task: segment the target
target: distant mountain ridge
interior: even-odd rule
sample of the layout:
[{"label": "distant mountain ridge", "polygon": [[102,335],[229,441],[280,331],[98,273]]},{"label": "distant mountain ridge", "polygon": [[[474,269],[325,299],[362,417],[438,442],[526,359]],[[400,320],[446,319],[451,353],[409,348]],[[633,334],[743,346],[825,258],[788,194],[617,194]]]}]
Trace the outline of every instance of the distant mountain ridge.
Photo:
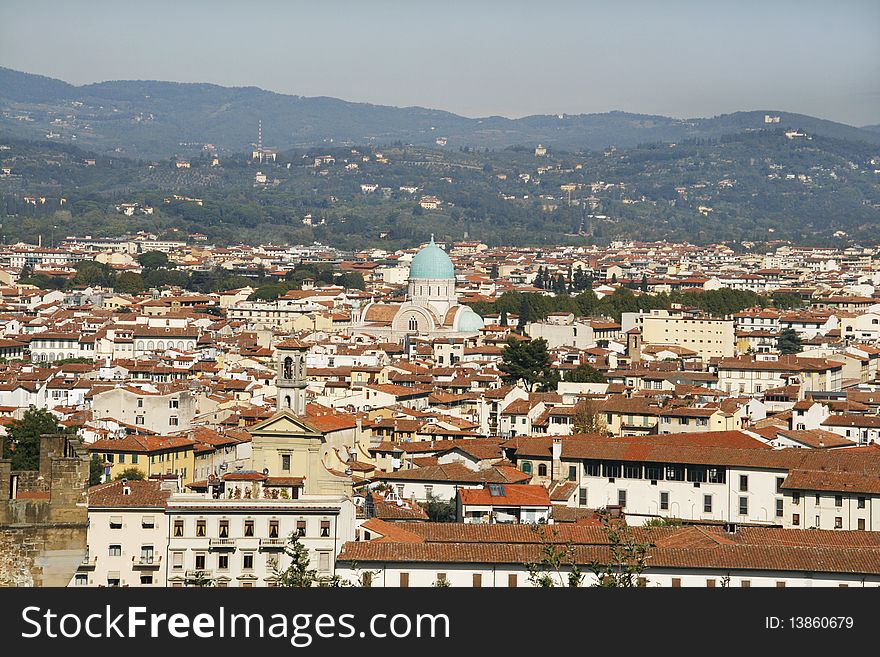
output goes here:
[{"label": "distant mountain ridge", "polygon": [[[514,119],[502,117],[466,118],[449,112],[418,107],[402,108],[345,101],[333,98],[286,95],[251,87],[226,87],[204,83],[180,83],[156,81],[110,81],[78,86],[59,80],[0,67],[0,129],[20,138],[48,138],[104,152],[123,153],[131,157],[162,158],[192,154],[208,144],[221,151],[246,151],[256,139],[258,121],[262,120],[264,145],[280,150],[303,146],[408,143],[428,146],[445,137],[446,148],[473,147],[498,149],[516,145],[534,146],[537,142],[558,150],[600,149],[612,146],[626,148],[648,142],[679,142],[689,139],[707,139],[750,130],[792,128],[829,137],[880,145],[880,126],[856,127],[799,114],[766,110],[742,111],[710,118],[680,119],[615,111],[600,114],[538,115]],[[779,118],[779,123],[764,123],[765,114]]]}]

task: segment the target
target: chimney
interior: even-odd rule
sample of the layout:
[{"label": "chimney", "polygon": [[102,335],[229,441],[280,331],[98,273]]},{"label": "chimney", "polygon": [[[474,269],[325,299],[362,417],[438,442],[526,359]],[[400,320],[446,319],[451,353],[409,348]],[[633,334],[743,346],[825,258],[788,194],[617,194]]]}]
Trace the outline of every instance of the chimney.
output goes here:
[{"label": "chimney", "polygon": [[552,481],[560,481],[562,478],[562,466],[561,462],[562,446],[562,440],[561,436],[554,436],[551,448],[552,462]]}]

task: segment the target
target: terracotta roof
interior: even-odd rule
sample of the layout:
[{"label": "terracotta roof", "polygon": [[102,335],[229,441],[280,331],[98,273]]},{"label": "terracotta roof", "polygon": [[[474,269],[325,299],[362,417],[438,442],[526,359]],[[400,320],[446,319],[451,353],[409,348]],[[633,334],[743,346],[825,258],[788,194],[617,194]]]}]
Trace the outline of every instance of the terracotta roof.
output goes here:
[{"label": "terracotta roof", "polygon": [[[160,489],[161,482],[153,480],[131,480],[125,484],[120,480],[102,484],[89,488],[88,495],[89,508],[105,508],[128,507],[140,508],[147,507],[164,508],[167,500],[170,495],[170,491]],[[127,496],[122,490],[126,487],[131,491]]]}]

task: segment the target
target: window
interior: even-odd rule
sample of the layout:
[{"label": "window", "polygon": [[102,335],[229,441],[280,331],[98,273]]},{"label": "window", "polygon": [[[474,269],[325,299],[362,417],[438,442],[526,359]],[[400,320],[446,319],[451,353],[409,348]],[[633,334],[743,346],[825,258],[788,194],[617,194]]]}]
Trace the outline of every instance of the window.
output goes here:
[{"label": "window", "polygon": [[284,471],[290,471],[291,467],[291,457],[288,453],[281,456],[281,469]]},{"label": "window", "polygon": [[244,537],[254,537],[254,520],[244,520]]},{"label": "window", "polygon": [[836,495],[835,498],[835,506],[839,508],[840,507],[842,507],[843,500],[843,496],[841,495]]},{"label": "window", "polygon": [[687,481],[692,482],[706,482],[707,478],[707,468],[703,467],[695,466],[691,466],[687,468]]},{"label": "window", "polygon": [[110,528],[115,530],[122,529],[123,524],[121,516],[112,516],[109,521]]},{"label": "window", "polygon": [[253,570],[254,564],[254,554],[250,552],[242,554],[242,570]]},{"label": "window", "polygon": [[748,515],[748,498],[744,496],[739,496],[739,515]]},{"label": "window", "polygon": [[610,462],[603,463],[604,475],[610,479],[620,477],[621,471],[621,467],[620,463]]},{"label": "window", "polygon": [[525,461],[522,464],[522,469],[523,473],[531,475],[533,470],[532,471],[532,466],[531,462]]},{"label": "window", "polygon": [[739,475],[739,490],[742,492],[748,492],[748,475]]},{"label": "window", "polygon": [[137,464],[139,459],[138,454],[132,454],[131,457],[131,463],[133,464]]},{"label": "window", "polygon": [[842,517],[837,516],[839,517],[835,517],[835,521],[834,526],[835,529],[842,529],[843,527]]},{"label": "window", "polygon": [[179,421],[177,416],[173,416],[169,417],[169,425],[172,426],[177,426],[179,425]]},{"label": "window", "polygon": [[229,520],[220,520],[219,523],[218,533],[218,537],[223,538],[228,538],[229,534]]},{"label": "window", "polygon": [[196,537],[206,537],[206,520],[197,520],[196,525]]},{"label": "window", "polygon": [[792,504],[795,505],[799,505],[801,496],[799,492],[794,492],[792,495]]},{"label": "window", "polygon": [[863,496],[859,496],[857,499],[857,508],[862,509],[864,509],[866,504],[866,498]]},{"label": "window", "polygon": [[153,583],[153,576],[151,575],[143,575],[140,577],[140,581],[141,585],[152,585]]},{"label": "window", "polygon": [[228,570],[229,566],[229,555],[223,554],[218,556],[217,566],[219,570]]},{"label": "window", "polygon": [[517,587],[517,579],[518,579],[516,574],[509,574],[508,577],[508,586],[509,588],[513,588]]},{"label": "window", "polygon": [[587,504],[587,488],[582,486],[579,490],[578,505],[584,508]]},{"label": "window", "polygon": [[779,588],[785,588],[786,586],[786,585],[785,581],[777,581],[776,583],[776,587]]},{"label": "window", "polygon": [[326,572],[330,570],[330,556],[329,552],[324,551],[319,553],[318,558],[318,570],[322,572]]},{"label": "window", "polygon": [[597,477],[601,476],[600,467],[600,463],[596,461],[587,461],[584,465],[586,475],[588,476]]},{"label": "window", "polygon": [[117,557],[122,555],[121,545],[117,544],[112,544],[108,546],[109,551],[108,552],[108,556],[113,557]]},{"label": "window", "polygon": [[144,416],[136,416],[135,420],[135,424],[138,425],[144,425],[144,420],[145,420]]},{"label": "window", "polygon": [[301,521],[297,521],[296,526],[296,530],[297,536],[303,537],[306,536],[306,521],[302,520]]},{"label": "window", "polygon": [[821,503],[821,495],[817,493],[815,496],[815,503],[816,505],[820,505]]},{"label": "window", "polygon": [[88,576],[85,574],[77,574],[75,577],[75,586],[88,586]]},{"label": "window", "polygon": [[205,570],[206,566],[206,555],[203,553],[199,553],[195,555],[195,570]]},{"label": "window", "polygon": [[645,465],[645,478],[654,481],[663,479],[663,468],[659,466],[655,465]]},{"label": "window", "polygon": [[780,498],[781,499],[776,499],[776,517],[783,518],[784,508],[784,500]]},{"label": "window", "polygon": [[863,531],[865,530],[866,526],[865,519],[861,518],[857,520],[857,526],[858,530]]},{"label": "window", "polygon": [[669,510],[669,492],[660,492],[660,510]]},{"label": "window", "polygon": [[406,588],[409,587],[409,573],[403,572],[400,575],[400,582],[399,586],[402,588]]},{"label": "window", "polygon": [[793,514],[792,517],[792,525],[795,526],[800,526],[800,514]]},{"label": "window", "polygon": [[547,475],[547,465],[542,463],[538,465],[538,476],[541,477],[546,477]]},{"label": "window", "polygon": [[712,513],[713,504],[712,495],[704,495],[703,498],[704,513]]},{"label": "window", "polygon": [[278,538],[279,534],[279,520],[270,520],[269,524],[268,535],[269,538]]},{"label": "window", "polygon": [[372,579],[373,573],[370,571],[365,571],[361,577],[361,583],[362,587],[371,587],[372,583]]},{"label": "window", "polygon": [[322,521],[320,526],[321,530],[320,537],[330,537],[330,521]]},{"label": "window", "polygon": [[680,588],[681,586],[681,579],[679,578],[672,578],[671,581],[671,586],[675,588]]},{"label": "window", "polygon": [[479,573],[475,573],[474,575],[473,573],[472,585],[474,588],[478,588],[482,587],[482,575]]},{"label": "window", "polygon": [[741,583],[741,587],[744,588],[750,588],[750,580],[742,580]]},{"label": "window", "polygon": [[179,400],[177,399],[171,399],[169,402],[169,408],[172,409],[178,409],[179,407]]},{"label": "window", "polygon": [[626,506],[627,494],[627,490],[618,490],[618,505],[625,509]]},{"label": "window", "polygon": [[123,464],[125,463],[125,454],[123,453],[119,455],[118,463]]},{"label": "window", "polygon": [[815,528],[818,529],[820,528],[820,516],[816,515],[818,516],[815,516]]},{"label": "window", "polygon": [[776,480],[776,492],[779,493],[781,492],[784,479],[783,477],[777,477]]},{"label": "window", "polygon": [[683,466],[671,465],[666,467],[666,479],[672,481],[684,481],[685,477],[685,471]]},{"label": "window", "polygon": [[173,570],[179,570],[183,568],[184,552],[173,552],[171,555],[172,565]]},{"label": "window", "polygon": [[433,497],[433,485],[424,485],[425,497],[429,499]]},{"label": "window", "polygon": [[715,588],[716,586],[716,580],[714,579],[708,579],[707,578],[706,583],[707,588]]},{"label": "window", "polygon": [[642,468],[640,464],[632,465],[634,464],[625,464],[623,467],[623,477],[633,479],[642,479]]},{"label": "window", "polygon": [[577,478],[577,466],[569,466],[568,471],[568,480],[571,481],[575,481]]}]

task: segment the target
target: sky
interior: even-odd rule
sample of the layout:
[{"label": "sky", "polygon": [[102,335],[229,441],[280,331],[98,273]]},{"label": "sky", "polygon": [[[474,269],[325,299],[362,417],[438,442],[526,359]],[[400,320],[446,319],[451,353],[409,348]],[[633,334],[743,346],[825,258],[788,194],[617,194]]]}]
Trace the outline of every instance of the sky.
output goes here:
[{"label": "sky", "polygon": [[76,84],[123,79],[152,79],[259,87],[277,92],[398,106],[419,106],[447,110],[469,117],[624,111],[686,118],[757,109],[796,112],[856,125],[880,124],[880,0],[727,0],[549,0],[524,2],[520,0],[284,0],[112,0],[21,0],[0,3],[0,66],[50,76]]}]

